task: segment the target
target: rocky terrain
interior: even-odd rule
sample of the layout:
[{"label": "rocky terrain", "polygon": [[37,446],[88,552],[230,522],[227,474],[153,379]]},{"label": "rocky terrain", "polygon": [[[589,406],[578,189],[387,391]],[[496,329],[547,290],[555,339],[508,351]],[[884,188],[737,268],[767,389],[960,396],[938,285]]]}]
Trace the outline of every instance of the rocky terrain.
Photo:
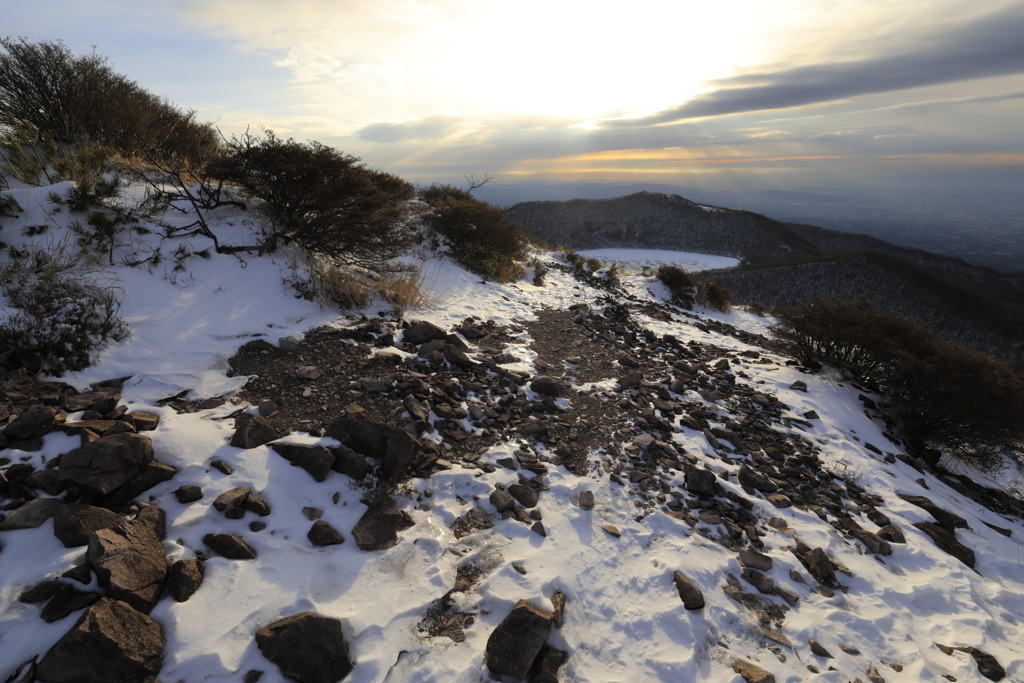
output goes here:
[{"label": "rocky terrain", "polygon": [[[622,283],[573,271],[551,261],[555,282],[588,294],[571,304],[553,297],[519,321],[468,316],[447,325],[362,314],[283,338],[242,343],[227,364],[245,385],[218,398],[178,392],[141,409],[123,395],[138,381],[122,376],[78,390],[71,384],[13,375],[4,382],[0,494],[0,565],[3,569],[0,673],[7,681],[340,680],[639,680],[792,681],[1011,680],[1024,673],[1019,637],[1021,601],[1006,598],[1024,576],[1006,550],[1015,545],[1024,503],[1003,490],[948,473],[930,472],[900,449],[869,393],[773,355],[747,318],[690,314],[660,302],[656,283]],[[301,582],[311,599],[292,597],[281,582],[282,606],[263,607],[245,581],[298,571],[285,557],[320,568]],[[383,594],[314,577],[336,566],[333,555],[350,567],[377,562],[360,574]],[[980,581],[961,622],[943,620],[945,584],[955,594]],[[602,667],[598,652],[618,628],[617,647],[651,654]],[[695,634],[651,628],[630,601]],[[224,638],[205,624],[219,610],[232,620]],[[393,563],[414,563],[430,583],[416,583]],[[380,630],[402,630],[405,646],[377,654],[393,644]],[[39,623],[50,625],[40,638],[18,638]],[[971,626],[979,609],[990,614],[983,630]],[[619,584],[627,600],[606,593],[608,580]],[[907,620],[935,620],[935,628],[906,626]],[[595,616],[613,630],[595,631]]]}]

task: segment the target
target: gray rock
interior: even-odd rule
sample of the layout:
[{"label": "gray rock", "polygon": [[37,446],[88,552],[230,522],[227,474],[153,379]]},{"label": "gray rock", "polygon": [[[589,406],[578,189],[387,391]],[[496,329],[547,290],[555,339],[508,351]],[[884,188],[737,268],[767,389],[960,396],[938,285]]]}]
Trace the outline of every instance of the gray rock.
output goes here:
[{"label": "gray rock", "polygon": [[828,557],[823,549],[819,547],[813,549],[806,554],[805,559],[808,570],[813,578],[831,588],[833,588],[838,585],[831,561]]},{"label": "gray rock", "polygon": [[522,679],[526,677],[552,629],[553,614],[535,606],[525,600],[520,600],[490,635],[485,648],[487,668],[493,673]]},{"label": "gray rock", "polygon": [[329,425],[326,435],[337,440],[356,453],[374,458],[380,463],[381,476],[390,483],[396,483],[404,478],[415,461],[419,448],[419,441],[403,430],[369,420],[358,420],[350,418],[342,418]]},{"label": "gray rock", "polygon": [[174,563],[169,572],[167,580],[167,588],[176,602],[186,602],[201,586],[204,574],[203,564],[196,559],[183,559]]},{"label": "gray rock", "polygon": [[679,571],[675,571],[673,575],[673,580],[684,606],[688,610],[693,610],[702,609],[705,604],[704,596],[701,590]]},{"label": "gray rock", "polygon": [[212,550],[223,557],[234,560],[248,560],[257,558],[257,551],[239,536],[234,534],[207,534],[203,539],[203,543]]},{"label": "gray rock", "polygon": [[72,629],[59,640],[44,656],[37,669],[37,679],[49,683],[138,683],[158,673],[162,665],[164,641],[161,628],[155,621],[122,602],[104,598],[97,602],[85,612]]},{"label": "gray rock", "polygon": [[688,492],[712,496],[716,495],[717,478],[713,471],[706,469],[699,469],[687,466],[685,475],[684,486]]},{"label": "gray rock", "polygon": [[309,612],[304,612],[274,622],[258,630],[255,637],[261,653],[279,668],[283,676],[300,683],[334,683],[343,679],[353,670],[353,664],[349,658],[348,647],[343,634],[340,620]]},{"label": "gray rock", "polygon": [[537,656],[529,675],[529,683],[558,683],[558,671],[568,658],[568,653],[564,651],[545,644]]},{"label": "gray rock", "polygon": [[231,438],[230,445],[238,448],[251,449],[268,443],[278,438],[276,431],[262,415],[253,416],[246,414],[236,419],[236,430]]},{"label": "gray rock", "polygon": [[358,547],[365,551],[383,550],[395,546],[398,541],[398,533],[414,524],[413,520],[406,514],[400,510],[393,499],[385,493],[379,493],[371,502],[368,508],[351,531]]},{"label": "gray rock", "polygon": [[748,567],[743,569],[742,573],[742,577],[757,588],[763,594],[772,594],[775,589],[775,584],[773,579],[754,569]]},{"label": "gray rock", "polygon": [[142,467],[141,471],[128,481],[107,494],[93,499],[93,503],[104,506],[113,506],[123,504],[138,498],[141,494],[162,482],[172,479],[177,473],[176,469],[163,463],[154,460],[147,463]]},{"label": "gray rock", "polygon": [[148,529],[140,525],[129,525],[114,528],[98,530],[90,534],[87,561],[96,574],[100,586],[106,587],[106,597],[124,602],[140,612],[148,614],[156,604],[164,587],[168,570],[166,557],[160,540]]},{"label": "gray rock", "polygon": [[427,401],[421,401],[412,396],[407,396],[404,402],[404,406],[414,420],[420,420],[425,421],[428,419],[431,408]]},{"label": "gray rock", "polygon": [[21,415],[8,424],[3,430],[3,434],[11,441],[25,440],[43,436],[53,430],[58,416],[58,410],[51,406],[39,405],[34,405],[28,407]]},{"label": "gray rock", "polygon": [[500,490],[494,490],[489,497],[490,502],[496,509],[498,513],[513,509],[515,506],[515,501],[508,492]]},{"label": "gray rock", "polygon": [[136,477],[154,458],[153,442],[146,436],[128,433],[102,438],[62,454],[58,474],[60,479],[76,486],[83,492],[95,494],[108,494]]},{"label": "gray rock", "polygon": [[41,611],[40,616],[46,623],[52,623],[65,618],[75,612],[86,608],[96,603],[103,596],[95,592],[83,592],[65,583],[66,589],[53,596]]},{"label": "gray rock", "polygon": [[778,487],[771,479],[762,473],[756,471],[745,465],[741,465],[738,475],[738,481],[741,486],[752,488],[763,493],[773,493],[777,491]]},{"label": "gray rock", "polygon": [[307,535],[308,540],[314,545],[322,547],[326,546],[339,545],[344,543],[344,538],[341,533],[324,520],[319,520],[314,522]]},{"label": "gray rock", "polygon": [[89,505],[77,504],[66,504],[56,508],[54,515],[54,535],[68,548],[88,545],[90,535],[95,531],[112,528],[121,524],[125,521],[124,517],[106,509]]},{"label": "gray rock", "polygon": [[8,513],[7,517],[0,522],[0,531],[6,531],[37,528],[41,526],[54,515],[55,511],[64,503],[60,498],[38,498],[27,502],[16,509]]},{"label": "gray rock", "polygon": [[809,646],[814,655],[825,658],[833,658],[830,652],[814,639],[811,639],[807,641]]},{"label": "gray rock", "polygon": [[461,350],[449,343],[445,343],[442,348],[443,357],[452,365],[464,369],[470,369],[477,364],[472,360]]},{"label": "gray rock", "polygon": [[589,490],[580,491],[579,498],[579,506],[584,509],[589,510],[593,508],[595,503],[595,500],[593,492]]},{"label": "gray rock", "polygon": [[355,452],[349,448],[341,445],[340,447],[332,448],[331,451],[335,458],[334,462],[332,466],[332,470],[348,476],[357,481],[362,481],[369,472],[370,468],[365,456]]},{"label": "gray rock", "polygon": [[948,511],[936,505],[929,499],[923,496],[913,496],[901,494],[896,494],[902,499],[925,510],[935,518],[940,526],[952,533],[955,528],[968,528],[968,524],[964,518],[954,513]]}]

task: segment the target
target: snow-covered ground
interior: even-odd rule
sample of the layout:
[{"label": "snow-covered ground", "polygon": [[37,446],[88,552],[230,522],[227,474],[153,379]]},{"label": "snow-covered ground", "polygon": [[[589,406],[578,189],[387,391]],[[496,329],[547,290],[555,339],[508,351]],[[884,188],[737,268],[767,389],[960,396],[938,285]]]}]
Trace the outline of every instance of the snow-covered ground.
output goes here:
[{"label": "snow-covered ground", "polygon": [[642,249],[618,249],[610,248],[581,251],[579,253],[588,258],[596,258],[604,265],[619,264],[631,270],[641,271],[645,267],[654,272],[661,265],[675,265],[693,272],[704,270],[733,267],[739,264],[739,259],[729,257],[668,250]]},{"label": "snow-covered ground", "polygon": [[[570,654],[560,680],[633,683],[638,681],[743,683],[729,664],[737,658],[756,662],[782,682],[867,680],[866,669],[874,665],[887,681],[984,681],[969,655],[945,656],[933,644],[976,646],[998,658],[1011,680],[1024,681],[1024,574],[1019,545],[1020,520],[1001,518],[898,460],[891,465],[864,447],[865,442],[899,453],[862,409],[857,390],[825,374],[807,375],[785,365],[738,364],[747,384],[781,399],[797,416],[813,409],[822,417],[805,434],[821,447],[825,466],[850,473],[866,491],[883,496],[885,513],[904,529],[908,542],[883,559],[864,552],[810,512],[755,503],[758,518],[781,517],[786,524],[763,539],[776,583],[801,597],[784,622],[793,649],[768,650],[753,615],[722,593],[727,573],[741,574],[735,554],[695,532],[683,521],[658,513],[638,521],[629,488],[554,467],[541,500],[546,538],[511,520],[456,540],[450,525],[478,495],[483,508],[495,484],[510,482],[508,472],[455,469],[411,482],[412,494],[396,500],[416,522],[389,551],[362,552],[348,533],[365,509],[362,488],[335,471],[320,485],[264,446],[250,450],[230,447],[232,405],[182,416],[155,401],[188,389],[190,399],[232,396],[243,380],[227,377],[227,360],[241,344],[261,336],[272,342],[326,324],[350,325],[351,319],[296,297],[280,283],[289,266],[285,255],[248,258],[244,270],[233,257],[216,256],[174,276],[119,267],[116,272],[125,293],[123,314],[134,330],[132,339],[102,351],[95,366],[64,379],[81,389],[98,380],[131,375],[121,394],[131,409],[159,413],[162,421],[152,435],[158,460],[177,467],[178,475],[147,493],[167,513],[169,561],[193,556],[207,533],[241,533],[259,552],[258,561],[207,560],[203,587],[186,603],[163,598],[151,614],[167,635],[162,681],[238,682],[249,669],[263,670],[262,683],[285,680],[254,644],[254,631],[284,615],[311,609],[341,619],[355,668],[346,680],[356,683],[488,681],[483,655],[488,635],[521,597],[547,609],[556,588],[568,596],[564,628],[553,630],[548,642]],[[47,650],[76,622],[79,612],[50,625],[39,619],[39,607],[16,601],[26,587],[81,563],[85,549],[64,549],[48,521],[39,529],[0,532],[0,673],[5,679],[19,663]],[[446,260],[434,259],[424,265],[437,305],[406,316],[449,326],[472,315],[505,323],[534,319],[537,309],[597,300],[598,294],[559,270],[550,270],[545,286],[488,283]],[[460,598],[477,617],[464,642],[427,637],[416,629],[430,605],[453,587],[456,567],[469,559],[487,571],[475,591]],[[975,572],[945,553],[911,524],[931,517],[894,494],[924,495],[967,519],[971,527],[956,534],[978,554]],[[790,579],[790,569],[805,570],[786,548],[800,542],[823,548],[853,571],[847,589],[827,598]],[[265,532],[249,533],[246,520],[229,520],[208,506],[219,493],[246,483],[273,509]],[[734,264],[735,259],[660,251],[598,250],[583,254],[636,267],[675,263],[696,270]],[[732,350],[751,349],[735,338],[638,315],[651,330]],[[306,538],[305,506],[317,507],[350,540],[339,546],[314,548]],[[703,434],[684,428],[675,441],[715,471],[739,469],[714,458]],[[40,453],[3,452],[37,466],[79,444],[77,438],[51,433]],[[704,593],[708,605],[701,611],[685,611],[672,582],[673,570],[683,571]],[[697,313],[760,334],[768,322],[736,309],[728,314]],[[622,278],[630,292],[653,301],[664,295],[658,283],[632,273]],[[203,487],[203,501],[182,506],[171,492],[185,483]],[[534,356],[525,333],[509,348],[531,372]],[[517,444],[501,442],[481,457],[491,463],[512,453]],[[828,647],[835,659],[816,658],[807,648],[810,637]],[[590,512],[576,505],[581,489],[593,490],[597,504]],[[10,219],[3,224],[3,241],[13,240],[22,227]],[[208,465],[213,456],[235,467],[230,478]],[[306,435],[291,435],[292,443],[328,442]],[[982,522],[1013,529],[1009,539]],[[807,393],[788,388],[798,379],[808,383]],[[617,539],[600,528],[609,523],[621,531]],[[742,494],[733,476],[721,485]],[[860,649],[861,655],[845,654],[839,644]],[[368,305],[370,316],[387,306]]]}]

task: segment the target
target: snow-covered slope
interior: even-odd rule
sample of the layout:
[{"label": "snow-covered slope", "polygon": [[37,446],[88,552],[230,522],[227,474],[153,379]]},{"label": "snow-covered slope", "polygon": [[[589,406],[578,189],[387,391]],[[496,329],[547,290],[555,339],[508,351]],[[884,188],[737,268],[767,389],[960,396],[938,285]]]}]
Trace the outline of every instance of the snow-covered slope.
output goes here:
[{"label": "snow-covered slope", "polygon": [[[487,640],[521,598],[549,611],[557,590],[566,598],[561,627],[552,629],[546,643],[568,654],[559,681],[705,681],[742,683],[734,662],[751,662],[781,681],[851,681],[879,675],[887,681],[986,681],[969,653],[944,654],[936,645],[975,647],[997,658],[1009,680],[1024,680],[1024,568],[1019,557],[1020,518],[995,513],[902,460],[882,421],[857,398],[863,392],[831,372],[807,373],[757,346],[768,322],[746,311],[685,313],[667,306],[661,285],[633,272],[610,290],[600,278],[578,280],[551,254],[538,255],[550,268],[545,285],[488,283],[441,258],[425,264],[436,306],[405,315],[453,331],[471,316],[503,326],[503,360],[463,333],[475,370],[416,358],[419,349],[402,341],[401,324],[388,314],[379,329],[392,331],[399,347],[378,346],[364,334],[366,319],[321,309],[281,287],[287,256],[248,258],[244,269],[230,256],[196,261],[185,275],[117,268],[133,338],[102,351],[93,367],[64,379],[82,391],[94,382],[123,377],[121,404],[161,417],[151,436],[157,460],[177,470],[138,498],[165,511],[167,562],[204,556],[204,583],[185,603],[164,595],[150,613],[165,637],[161,681],[237,681],[258,670],[264,683],[286,680],[254,640],[258,628],[305,610],[339,619],[354,667],[346,681],[487,681]],[[411,421],[401,407],[373,403],[365,383],[378,365],[352,362],[333,371],[337,357],[300,356],[326,325],[351,355],[401,355],[388,374],[392,387],[419,377],[432,388],[453,379],[464,388],[455,404],[513,418],[460,421],[467,435],[490,440],[483,452],[462,452],[433,392],[428,422],[447,425],[423,434],[445,458],[388,491],[413,522],[390,549],[360,550],[351,532],[366,511],[374,476],[360,481],[332,470],[319,482],[265,445],[247,449],[231,446],[236,412],[258,414],[228,360],[247,342],[296,337],[299,350],[265,349],[268,361],[321,368],[350,392],[332,398],[384,412],[401,425]],[[18,601],[25,590],[85,562],[85,547],[64,548],[49,519],[36,528],[0,531],[0,677],[47,651],[75,626],[81,610],[46,624],[37,605]],[[923,496],[967,521],[952,533],[976,555],[973,571],[912,525],[933,520],[928,511],[896,495]],[[520,481],[537,479],[541,528],[497,513],[491,495]],[[54,431],[37,451],[2,450],[3,471],[23,462],[37,468],[80,445],[80,438]],[[245,484],[269,505],[270,516],[229,518],[210,505],[218,495]],[[770,559],[775,592],[761,593],[744,575],[738,552],[755,548]],[[256,549],[256,560],[229,560],[207,549],[206,535],[236,533]],[[871,509],[901,529],[907,543],[886,543],[892,554],[869,552],[881,528]],[[835,562],[837,585],[815,580],[806,551],[820,548]],[[347,539],[341,545],[315,546],[306,535],[318,514]],[[546,409],[529,382],[539,375],[554,375],[566,392]],[[703,609],[686,610],[673,580],[679,571],[704,594]],[[740,483],[746,472],[770,471],[783,488],[766,494]],[[288,434],[287,443],[338,447],[338,440],[313,433]],[[461,637],[429,634],[443,614],[458,615]],[[185,484],[202,487],[202,499],[181,504],[174,492]],[[309,416],[325,426],[343,414],[321,414],[319,399],[310,403]],[[711,471],[711,493],[698,494],[695,471]],[[522,429],[543,421],[549,436],[531,439]],[[868,532],[867,542],[855,540],[841,518]],[[179,411],[184,403],[223,398],[193,412]],[[554,337],[581,352],[559,356]],[[811,653],[811,638],[830,651],[829,659]],[[473,579],[454,593],[459,567]],[[811,505],[827,489],[830,510]],[[81,590],[103,592],[95,575]],[[327,397],[312,378],[306,387]],[[363,312],[376,318],[380,302]],[[627,252],[606,260],[630,261]]]}]

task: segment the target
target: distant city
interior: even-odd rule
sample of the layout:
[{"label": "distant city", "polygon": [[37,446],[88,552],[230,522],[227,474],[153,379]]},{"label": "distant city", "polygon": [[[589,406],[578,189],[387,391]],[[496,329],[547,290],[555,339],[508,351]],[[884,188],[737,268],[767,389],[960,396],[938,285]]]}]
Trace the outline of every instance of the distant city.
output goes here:
[{"label": "distant city", "polygon": [[492,182],[474,192],[480,198],[506,207],[524,201],[610,198],[643,191],[677,194],[693,201],[760,213],[781,221],[810,224],[846,232],[863,233],[897,244],[962,258],[969,263],[1010,272],[1024,272],[1024,192],[1008,200],[1005,188],[986,188],[982,184],[953,193],[937,191],[876,192],[820,187],[801,187],[790,190],[712,191],[701,188],[660,184],[629,184],[605,182],[550,182],[508,183]]}]

